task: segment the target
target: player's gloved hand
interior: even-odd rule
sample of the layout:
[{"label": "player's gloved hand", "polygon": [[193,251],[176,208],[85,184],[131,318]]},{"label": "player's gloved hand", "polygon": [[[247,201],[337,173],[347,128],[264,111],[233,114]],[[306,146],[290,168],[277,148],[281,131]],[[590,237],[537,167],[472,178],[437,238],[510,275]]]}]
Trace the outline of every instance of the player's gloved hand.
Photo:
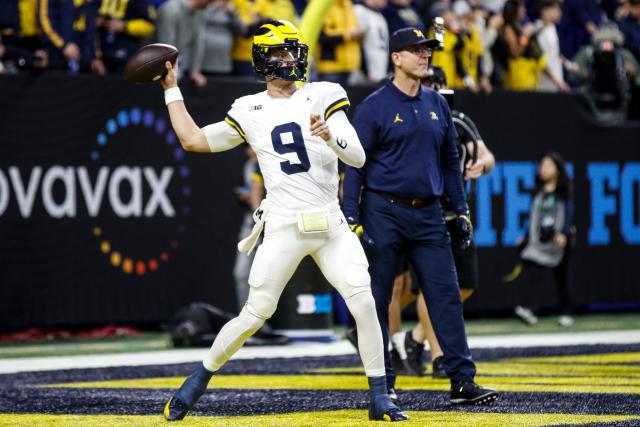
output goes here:
[{"label": "player's gloved hand", "polygon": [[457,213],[455,221],[456,226],[460,239],[460,249],[465,250],[470,247],[472,240],[472,235],[473,227],[471,221],[470,216],[468,211],[462,213]]},{"label": "player's gloved hand", "polygon": [[351,216],[347,218],[348,225],[351,231],[355,233],[357,237],[367,244],[367,245],[372,246],[374,242],[364,231],[363,226],[355,221]]}]

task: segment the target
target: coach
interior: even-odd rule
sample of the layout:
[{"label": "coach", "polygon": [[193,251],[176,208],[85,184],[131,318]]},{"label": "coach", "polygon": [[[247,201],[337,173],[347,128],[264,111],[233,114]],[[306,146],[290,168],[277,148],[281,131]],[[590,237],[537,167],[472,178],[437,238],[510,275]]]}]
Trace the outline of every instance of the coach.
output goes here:
[{"label": "coach", "polygon": [[438,42],[426,39],[420,29],[406,28],[395,32],[390,39],[391,60],[394,66],[393,78],[361,103],[355,112],[353,123],[368,157],[363,169],[347,168],[344,189],[345,213],[352,230],[367,237],[363,240],[370,266],[373,293],[383,334],[388,388],[395,387],[395,374],[391,367],[388,349],[388,311],[394,280],[403,254],[412,265],[425,297],[436,335],[444,353],[444,367],[451,380],[451,403],[487,404],[498,398],[495,390],[480,387],[473,382],[476,370],[469,351],[463,321],[462,308],[450,240],[444,221],[440,198],[445,193],[452,202],[457,216],[456,224],[469,242],[471,231],[467,205],[464,199],[459,158],[455,142],[456,134],[447,101],[435,91],[422,87],[420,81],[427,75],[428,59]]}]

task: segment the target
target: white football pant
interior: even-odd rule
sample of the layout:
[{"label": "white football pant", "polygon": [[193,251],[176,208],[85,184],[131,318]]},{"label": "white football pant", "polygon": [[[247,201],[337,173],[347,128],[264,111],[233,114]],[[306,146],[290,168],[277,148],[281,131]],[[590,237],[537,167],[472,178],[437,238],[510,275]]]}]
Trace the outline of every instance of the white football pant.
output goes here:
[{"label": "white football pant", "polygon": [[265,220],[264,239],[262,244],[258,247],[249,277],[249,295],[246,303],[238,316],[227,323],[218,334],[203,364],[210,371],[216,371],[242,346],[246,339],[256,332],[274,313],[282,291],[305,256],[311,255],[327,280],[334,286],[344,299],[357,325],[359,351],[367,377],[385,376],[382,336],[371,291],[367,259],[356,235],[350,230],[342,213],[337,205],[329,212],[329,231],[322,233],[304,234],[299,231],[295,212],[271,207]]}]

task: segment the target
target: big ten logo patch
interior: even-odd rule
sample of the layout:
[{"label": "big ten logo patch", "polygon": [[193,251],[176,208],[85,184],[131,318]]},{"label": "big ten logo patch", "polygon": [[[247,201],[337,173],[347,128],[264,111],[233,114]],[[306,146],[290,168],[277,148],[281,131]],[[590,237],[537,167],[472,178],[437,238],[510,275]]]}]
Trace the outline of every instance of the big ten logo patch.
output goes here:
[{"label": "big ten logo patch", "polygon": [[332,301],[331,294],[301,294],[297,296],[298,305],[297,310],[297,314],[323,314],[332,312]]}]

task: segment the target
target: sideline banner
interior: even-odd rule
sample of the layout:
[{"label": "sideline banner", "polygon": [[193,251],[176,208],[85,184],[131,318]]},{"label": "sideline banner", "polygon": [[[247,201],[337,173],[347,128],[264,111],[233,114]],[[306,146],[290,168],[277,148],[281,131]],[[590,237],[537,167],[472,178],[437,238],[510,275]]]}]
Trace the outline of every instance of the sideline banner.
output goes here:
[{"label": "sideline banner", "polygon": [[[0,76],[0,327],[3,331],[33,326],[84,325],[118,322],[157,325],[190,301],[206,301],[227,311],[236,310],[232,271],[242,212],[232,189],[242,183],[243,149],[212,155],[183,152],[171,127],[158,85],[130,85],[115,77],[45,75],[35,78],[27,76]],[[554,149],[571,162],[575,179],[577,243],[575,252],[573,292],[576,304],[640,304],[640,290],[633,265],[640,257],[640,127],[599,127],[582,114],[576,98],[562,95],[497,93],[490,97],[457,94],[456,107],[472,117],[499,163],[494,173],[479,180],[474,192],[472,209],[480,255],[481,288],[466,306],[471,311],[502,310],[519,304],[554,305],[556,293],[548,280],[532,290],[500,284],[500,275],[515,258],[515,242],[524,230],[537,161],[544,152]],[[183,88],[188,109],[201,126],[222,119],[235,98],[263,89],[260,84],[230,80],[213,83],[205,89]],[[352,88],[347,91],[355,106],[372,88]]]}]

